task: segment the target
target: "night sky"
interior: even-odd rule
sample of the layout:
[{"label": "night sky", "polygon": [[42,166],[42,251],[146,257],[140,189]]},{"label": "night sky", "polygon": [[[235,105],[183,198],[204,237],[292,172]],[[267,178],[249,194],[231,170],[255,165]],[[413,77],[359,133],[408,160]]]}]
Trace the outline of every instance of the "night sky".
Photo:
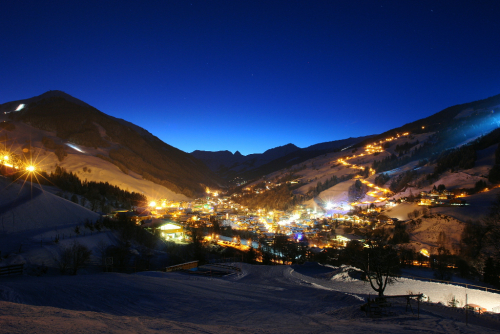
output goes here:
[{"label": "night sky", "polygon": [[146,129],[167,143],[187,152],[195,150],[239,150],[242,154],[259,153],[270,148],[291,143],[303,147],[322,142],[379,133],[432,114],[452,105],[478,100],[500,93],[500,1],[426,1],[420,0],[272,1],[126,1],[42,1],[0,0],[0,103],[37,96],[49,90],[61,90],[110,115],[128,120]]}]

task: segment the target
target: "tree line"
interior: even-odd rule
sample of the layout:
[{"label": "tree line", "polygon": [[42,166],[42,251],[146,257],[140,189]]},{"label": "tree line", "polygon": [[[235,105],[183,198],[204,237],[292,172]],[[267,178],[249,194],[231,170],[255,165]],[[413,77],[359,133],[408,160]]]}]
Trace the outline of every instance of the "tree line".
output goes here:
[{"label": "tree line", "polygon": [[[72,193],[74,195],[70,199],[75,202],[78,202],[76,195],[82,196],[85,200],[89,202],[93,210],[99,209],[103,211],[110,205],[116,208],[120,207],[127,208],[146,202],[147,198],[142,194],[135,192],[129,192],[107,182],[86,181],[82,181],[75,173],[66,171],[64,167],[56,166],[55,170],[49,174],[45,172],[40,173],[40,177],[36,177],[41,184],[50,185],[54,185],[63,191]],[[86,203],[78,203],[84,205]]]}]

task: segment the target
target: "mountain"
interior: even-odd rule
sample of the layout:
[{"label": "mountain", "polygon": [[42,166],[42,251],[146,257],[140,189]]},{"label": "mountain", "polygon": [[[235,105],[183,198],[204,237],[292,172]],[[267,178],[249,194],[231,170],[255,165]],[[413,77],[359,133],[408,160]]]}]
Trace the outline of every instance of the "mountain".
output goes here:
[{"label": "mountain", "polygon": [[357,137],[352,137],[345,139],[327,142],[320,143],[309,146],[302,150],[309,151],[337,151],[340,149],[346,149],[353,145],[365,140],[373,137],[373,135],[367,135],[369,136]]},{"label": "mountain", "polygon": [[[320,150],[311,150],[308,158],[306,149],[297,151],[254,169],[247,174],[254,173],[255,179],[245,186],[240,204],[255,207],[275,208],[285,210],[299,203],[322,210],[329,206],[342,213],[352,209],[351,203],[383,205],[389,193],[392,198],[415,197],[423,191],[429,191],[438,187],[469,194],[465,200],[473,205],[465,207],[435,208],[433,212],[445,213],[462,221],[483,217],[488,214],[490,205],[500,190],[500,94],[486,99],[453,106],[421,119],[375,136],[363,138],[345,145],[343,150],[333,150],[319,154]],[[409,212],[420,208],[415,204],[395,218],[406,219]],[[323,148],[323,143],[312,147]]]},{"label": "mountain", "polygon": [[292,144],[285,145],[270,149],[261,154],[252,154],[245,156],[238,151],[237,150],[234,154],[229,151],[218,151],[216,152],[196,150],[191,153],[194,157],[203,161],[208,167],[214,171],[219,171],[227,169],[238,173],[261,166],[275,159],[296,151],[301,149]]},{"label": "mountain", "polygon": [[58,90],[51,90],[40,95],[30,98],[26,99],[7,102],[1,105],[0,106],[0,112],[4,113],[8,113],[14,111],[23,103],[25,108],[27,105],[52,98],[63,98],[71,103],[79,105],[83,107],[92,107],[84,102],[62,91]]},{"label": "mountain", "polygon": [[316,144],[305,148],[300,148],[292,143],[267,150],[263,153],[251,154],[244,156],[238,150],[234,154],[228,151],[218,151],[216,152],[195,150],[191,154],[205,163],[209,168],[220,176],[229,179],[239,176],[247,179],[251,179],[286,167],[315,157],[319,155],[330,153],[353,145],[372,136],[364,136],[366,137],[352,138]]},{"label": "mountain", "polygon": [[456,137],[456,135],[466,138],[480,134],[484,134],[498,127],[498,115],[500,112],[500,94],[488,98],[467,103],[451,106],[429,116],[387,131],[376,136],[371,139],[359,143],[358,146],[362,146],[368,143],[372,140],[378,140],[396,135],[399,133],[409,132],[413,134],[424,133],[441,133],[448,132],[449,137],[452,141],[461,139]]},{"label": "mountain", "polygon": [[[191,155],[165,143],[147,131],[127,121],[112,117],[81,101],[61,91],[49,91],[39,96],[24,100],[10,102],[0,105],[0,109],[3,115],[7,114],[10,122],[19,129],[27,126],[43,131],[38,135],[39,143],[33,136],[33,130],[29,130],[30,136],[24,139],[14,130],[9,136],[19,142],[29,140],[37,142],[38,148],[51,151],[58,154],[59,161],[62,165],[68,154],[79,154],[71,148],[78,147],[85,153],[87,161],[92,157],[96,157],[107,162],[110,168],[119,168],[124,173],[136,179],[147,180],[169,189],[174,193],[182,194],[188,197],[194,197],[204,192],[206,186],[215,187],[220,186],[220,179],[202,162]],[[17,106],[26,105],[22,109]]]}]

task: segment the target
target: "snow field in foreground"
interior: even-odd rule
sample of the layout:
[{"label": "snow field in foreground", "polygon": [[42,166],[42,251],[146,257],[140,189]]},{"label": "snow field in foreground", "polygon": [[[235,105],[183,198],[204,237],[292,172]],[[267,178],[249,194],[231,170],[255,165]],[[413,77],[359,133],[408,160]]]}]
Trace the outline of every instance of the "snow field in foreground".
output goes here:
[{"label": "snow field in foreground", "polygon": [[[36,332],[41,333],[66,332],[95,332],[99,333],[124,332],[235,333],[329,333],[333,332],[366,333],[393,333],[416,332],[441,333],[482,333],[500,328],[500,323],[495,316],[470,316],[467,328],[460,310],[421,302],[420,321],[409,311],[405,311],[405,305],[395,301],[389,317],[378,319],[369,318],[359,308],[373,291],[367,283],[353,279],[342,269],[316,265],[291,266],[255,266],[243,264],[241,273],[220,280],[177,273],[147,272],[132,275],[112,273],[73,276],[31,277],[27,276],[0,278],[0,333]],[[447,302],[451,293],[458,298],[464,289],[449,285],[403,279],[387,288],[387,294],[405,294],[409,291],[425,293],[434,302]],[[469,290],[469,302],[478,304],[484,307],[493,307],[499,299],[496,294]],[[315,275],[320,270],[335,274],[329,279],[324,275]]]}]

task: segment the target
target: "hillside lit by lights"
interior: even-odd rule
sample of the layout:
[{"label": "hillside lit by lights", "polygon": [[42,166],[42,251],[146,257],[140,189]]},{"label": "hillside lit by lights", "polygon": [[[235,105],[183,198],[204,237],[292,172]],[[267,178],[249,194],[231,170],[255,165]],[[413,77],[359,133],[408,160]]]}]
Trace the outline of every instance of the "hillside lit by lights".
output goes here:
[{"label": "hillside lit by lights", "polygon": [[[402,137],[406,137],[410,134],[406,132],[393,137],[389,137],[384,140],[381,140],[377,143],[370,144],[365,146],[365,153],[361,153],[357,155],[354,155],[338,159],[337,162],[347,167],[358,170],[365,170],[365,167],[354,164],[352,164],[346,161],[358,157],[363,157],[367,155],[384,152],[383,145],[384,143],[392,141]],[[365,201],[361,203],[355,202],[351,203],[352,206],[355,206],[359,204],[364,204],[379,203],[387,199],[387,198],[391,192],[389,189],[382,188],[377,186],[370,182],[365,179],[359,178],[360,182],[361,182],[368,187],[374,190],[367,192],[367,195],[376,199],[372,201]],[[369,176],[376,174],[375,170],[369,167]]]}]

